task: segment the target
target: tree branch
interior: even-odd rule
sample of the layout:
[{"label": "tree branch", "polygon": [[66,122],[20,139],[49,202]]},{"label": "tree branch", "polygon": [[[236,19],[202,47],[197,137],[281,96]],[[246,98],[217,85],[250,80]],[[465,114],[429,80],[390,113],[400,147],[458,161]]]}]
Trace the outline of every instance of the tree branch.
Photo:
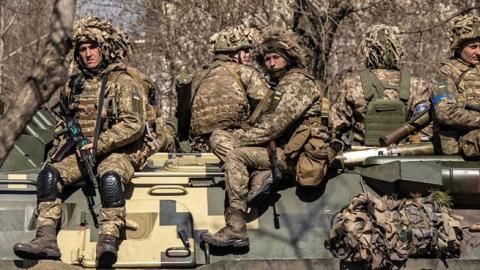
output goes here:
[{"label": "tree branch", "polygon": [[28,77],[22,89],[19,91],[18,96],[14,103],[0,120],[0,125],[2,128],[0,135],[0,165],[2,165],[11,149],[13,148],[15,141],[22,132],[38,108],[45,102],[61,87],[65,84],[67,77],[67,69],[64,64],[65,58],[71,46],[71,40],[70,36],[75,14],[75,0],[56,0],[55,3],[50,27],[51,33],[46,44],[45,50],[37,66],[33,71],[32,75]]}]

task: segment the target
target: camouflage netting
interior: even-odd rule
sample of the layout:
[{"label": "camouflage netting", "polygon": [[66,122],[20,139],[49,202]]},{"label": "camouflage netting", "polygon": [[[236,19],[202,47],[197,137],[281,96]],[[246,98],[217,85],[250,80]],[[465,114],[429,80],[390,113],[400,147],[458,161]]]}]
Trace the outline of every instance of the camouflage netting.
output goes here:
[{"label": "camouflage netting", "polygon": [[325,242],[325,246],[336,257],[341,258],[348,262],[359,262],[364,263],[371,269],[399,269],[405,266],[408,257],[449,258],[458,258],[460,254],[460,245],[463,235],[460,225],[462,217],[454,215],[446,202],[448,197],[444,193],[434,192],[429,197],[420,198],[396,200],[385,197],[381,198],[369,198],[368,194],[362,193],[352,198],[351,203],[333,218],[332,227]]},{"label": "camouflage netting", "polygon": [[472,14],[466,15],[454,18],[451,22],[447,34],[448,38],[451,43],[451,50],[457,49],[465,42],[473,39],[480,38],[480,17]]},{"label": "camouflage netting", "polygon": [[305,54],[303,50],[300,46],[296,35],[293,31],[284,29],[279,27],[272,26],[264,29],[261,36],[261,44],[256,48],[255,55],[259,60],[260,64],[263,65],[263,55],[267,53],[275,52],[288,58],[289,61],[294,64],[294,67],[299,68],[307,67],[306,66]]},{"label": "camouflage netting", "polygon": [[[110,64],[126,58],[131,54],[131,45],[127,34],[119,29],[112,26],[110,22],[96,17],[87,17],[76,22],[73,28],[73,35],[74,46],[78,51],[78,47],[81,43],[88,42],[96,42],[100,47],[105,58]],[[79,52],[75,52],[76,56]]]},{"label": "camouflage netting", "polygon": [[243,26],[239,25],[239,26],[228,27],[225,29],[212,35],[209,40],[209,43],[211,47],[210,50],[212,53],[216,53],[235,52],[243,48],[252,48],[258,39],[258,30],[251,28],[247,28]]},{"label": "camouflage netting", "polygon": [[397,69],[399,61],[403,55],[403,41],[399,34],[398,28],[381,24],[375,25],[368,28],[365,34],[363,35],[361,45],[360,45],[362,54],[366,57],[366,64],[368,68],[374,68]]}]

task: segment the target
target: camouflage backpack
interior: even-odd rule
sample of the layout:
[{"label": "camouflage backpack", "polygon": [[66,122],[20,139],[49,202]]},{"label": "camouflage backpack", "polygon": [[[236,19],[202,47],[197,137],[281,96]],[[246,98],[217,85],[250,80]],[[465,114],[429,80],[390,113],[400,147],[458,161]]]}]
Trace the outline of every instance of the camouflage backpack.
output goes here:
[{"label": "camouflage backpack", "polygon": [[[110,76],[110,80],[115,81],[121,73],[125,73],[134,79],[142,88],[143,96],[147,101],[146,110],[146,142],[150,149],[148,156],[160,150],[173,151],[172,147],[174,147],[171,142],[171,137],[173,136],[174,131],[167,129],[165,120],[161,117],[158,116],[156,92],[157,94],[157,86],[138,70],[134,68],[124,65],[119,65],[117,68],[113,69],[109,76]],[[172,125],[175,130],[174,123],[173,125]]]}]

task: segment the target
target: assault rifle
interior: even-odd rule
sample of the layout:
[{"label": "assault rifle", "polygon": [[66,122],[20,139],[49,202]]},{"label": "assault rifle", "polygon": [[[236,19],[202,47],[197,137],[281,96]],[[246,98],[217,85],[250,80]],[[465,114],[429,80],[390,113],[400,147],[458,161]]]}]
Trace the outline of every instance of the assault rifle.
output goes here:
[{"label": "assault rifle", "polygon": [[66,127],[55,136],[58,136],[64,134],[68,135],[67,143],[64,145],[52,159],[56,161],[62,160],[66,153],[69,152],[74,148],[79,153],[79,157],[84,168],[88,175],[88,179],[82,189],[86,197],[88,206],[95,228],[99,227],[97,215],[94,208],[95,206],[95,202],[96,190],[98,186],[97,177],[95,173],[95,158],[90,149],[86,150],[81,148],[91,142],[84,136],[77,120],[73,117],[73,113],[67,108],[69,107],[61,102],[60,105],[60,114],[64,119]]},{"label": "assault rifle", "polygon": [[405,156],[428,155],[434,155],[434,150],[432,142],[424,142],[426,143],[400,145],[388,147],[377,147],[367,148],[363,150],[355,151],[347,151],[337,155],[331,163],[331,166],[335,169],[342,169],[355,166],[360,165],[369,157],[380,156]]},{"label": "assault rifle", "polygon": [[273,189],[277,188],[282,177],[282,173],[278,166],[277,161],[277,155],[276,144],[274,140],[271,140],[267,146],[267,149],[271,166],[272,175],[273,179],[272,188]]}]

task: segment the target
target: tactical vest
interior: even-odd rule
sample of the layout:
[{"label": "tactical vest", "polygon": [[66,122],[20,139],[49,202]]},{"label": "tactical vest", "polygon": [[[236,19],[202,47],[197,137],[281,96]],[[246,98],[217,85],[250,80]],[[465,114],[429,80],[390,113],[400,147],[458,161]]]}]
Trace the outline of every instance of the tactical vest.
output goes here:
[{"label": "tactical vest", "polygon": [[472,103],[475,105],[480,105],[480,67],[476,66],[475,68],[469,67],[465,64],[458,62],[459,63],[446,62],[442,64],[448,66],[453,73],[458,94],[458,102],[465,102]]},{"label": "tactical vest", "polygon": [[240,78],[231,63],[224,61],[215,61],[206,71],[197,86],[193,93],[192,102],[191,131],[191,135],[196,136],[210,133],[217,129],[224,129],[234,127],[239,127],[242,122],[246,119],[250,110],[250,106],[248,101],[248,97]]},{"label": "tactical vest", "polygon": [[90,80],[86,82],[76,82],[79,83],[84,83],[81,87],[82,91],[76,95],[78,93],[72,93],[75,95],[72,106],[75,108],[75,118],[78,119],[78,122],[83,133],[89,140],[91,142],[93,141],[95,126],[96,124],[98,99],[101,85],[101,79],[97,77]]},{"label": "tactical vest", "polygon": [[[375,76],[371,70],[366,69],[360,72],[362,86],[365,98],[368,102],[367,111],[365,119],[365,145],[380,146],[379,138],[400,127],[407,119],[406,107],[410,94],[410,84],[411,78],[409,73],[405,71],[401,71],[400,85],[385,85]],[[384,100],[384,91],[387,89],[395,89],[399,94],[400,100]]]},{"label": "tactical vest", "polygon": [[[75,116],[78,120],[83,133],[91,141],[93,141],[95,125],[96,125],[97,109],[101,84],[101,77],[96,77],[86,82],[80,75],[76,75],[71,86],[72,90],[73,98],[71,106],[75,109]],[[155,120],[157,119],[156,98],[156,86],[148,80],[145,76],[135,69],[121,64],[117,64],[109,69],[112,69],[107,73],[108,79],[107,89],[109,84],[115,83],[121,74],[127,74],[135,80],[141,88],[144,100],[148,100],[146,110],[146,120],[151,132],[155,132]],[[117,121],[116,101],[106,96],[104,103],[105,114],[103,117],[107,117],[109,121],[105,123],[108,126]]]}]

